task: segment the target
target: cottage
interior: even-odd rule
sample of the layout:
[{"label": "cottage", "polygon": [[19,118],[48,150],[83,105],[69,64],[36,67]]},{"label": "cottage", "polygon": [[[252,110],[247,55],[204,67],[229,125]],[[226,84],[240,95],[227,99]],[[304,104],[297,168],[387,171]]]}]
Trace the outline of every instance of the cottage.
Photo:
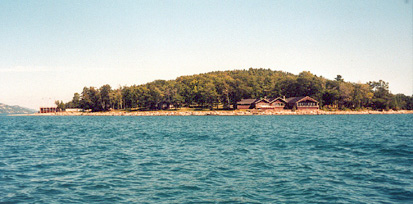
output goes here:
[{"label": "cottage", "polygon": [[314,99],[308,96],[302,96],[300,97],[292,97],[288,98],[285,100],[287,103],[287,107],[290,109],[304,110],[311,109],[319,109],[319,102]]}]

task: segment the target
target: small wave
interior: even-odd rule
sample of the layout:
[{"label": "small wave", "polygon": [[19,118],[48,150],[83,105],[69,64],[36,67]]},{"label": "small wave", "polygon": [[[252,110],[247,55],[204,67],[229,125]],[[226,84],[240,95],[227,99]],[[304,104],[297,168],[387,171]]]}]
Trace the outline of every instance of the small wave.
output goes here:
[{"label": "small wave", "polygon": [[193,191],[197,191],[202,190],[200,187],[193,185],[182,185],[178,187],[178,189],[185,190]]},{"label": "small wave", "polygon": [[408,203],[413,196],[411,179],[413,158],[413,141],[397,130],[380,128],[383,123],[408,131],[413,115],[403,116],[403,120],[398,120],[396,116],[391,116],[369,115],[364,117],[340,116],[236,117],[166,117],[158,118],[128,117],[64,117],[57,119],[52,117],[18,118],[11,120],[0,120],[0,126],[9,131],[0,131],[0,203]]}]

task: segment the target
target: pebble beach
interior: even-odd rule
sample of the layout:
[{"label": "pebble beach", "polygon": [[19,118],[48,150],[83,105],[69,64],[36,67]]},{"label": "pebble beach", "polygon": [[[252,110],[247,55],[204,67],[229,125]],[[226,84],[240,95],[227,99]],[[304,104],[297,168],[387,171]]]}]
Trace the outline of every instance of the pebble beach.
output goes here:
[{"label": "pebble beach", "polygon": [[130,112],[126,111],[119,111],[97,112],[68,112],[46,113],[24,114],[24,116],[209,116],[207,115],[216,116],[231,116],[254,115],[355,115],[378,114],[412,114],[413,111],[409,110],[405,110],[395,111],[392,110],[388,111],[375,111],[371,110],[357,111],[326,111],[322,110],[294,111],[289,110],[277,111],[265,110],[267,111],[259,110],[245,110],[223,111],[181,111],[134,111]]}]

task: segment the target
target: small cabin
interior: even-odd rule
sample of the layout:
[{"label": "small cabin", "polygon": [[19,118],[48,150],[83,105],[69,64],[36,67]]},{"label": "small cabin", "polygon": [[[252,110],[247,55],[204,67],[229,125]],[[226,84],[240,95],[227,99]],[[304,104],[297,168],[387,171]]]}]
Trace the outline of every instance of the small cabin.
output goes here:
[{"label": "small cabin", "polygon": [[302,96],[300,97],[291,97],[286,99],[287,105],[289,109],[303,110],[314,109],[319,109],[319,102],[316,100],[308,96]]}]

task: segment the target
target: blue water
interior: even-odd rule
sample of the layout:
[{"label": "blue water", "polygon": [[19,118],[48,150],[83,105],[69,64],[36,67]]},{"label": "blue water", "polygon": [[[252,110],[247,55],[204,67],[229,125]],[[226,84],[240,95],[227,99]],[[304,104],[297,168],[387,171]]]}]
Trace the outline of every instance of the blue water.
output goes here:
[{"label": "blue water", "polygon": [[413,203],[413,115],[343,115],[339,116],[233,116],[107,117],[0,117],[0,203]]}]

